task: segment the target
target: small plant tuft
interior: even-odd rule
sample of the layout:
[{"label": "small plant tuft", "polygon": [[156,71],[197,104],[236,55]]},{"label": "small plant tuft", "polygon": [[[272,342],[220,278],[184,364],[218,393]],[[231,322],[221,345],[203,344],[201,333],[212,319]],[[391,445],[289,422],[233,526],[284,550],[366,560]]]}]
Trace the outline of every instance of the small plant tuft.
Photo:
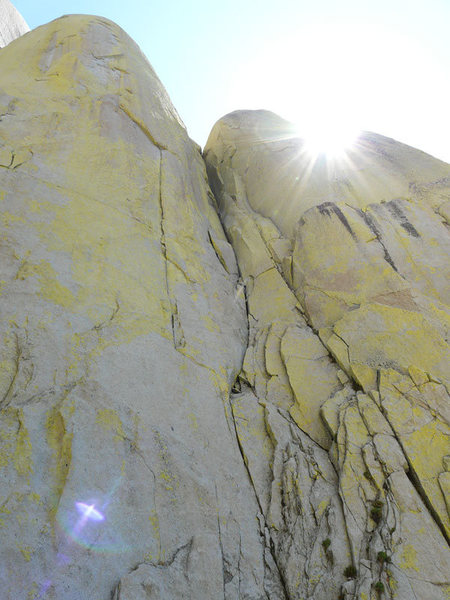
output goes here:
[{"label": "small plant tuft", "polygon": [[322,545],[325,552],[326,552],[331,544],[331,540],[328,538],[327,538],[322,541]]},{"label": "small plant tuft", "polygon": [[378,593],[380,594],[385,591],[383,590],[385,589],[384,584],[380,581],[379,581],[375,583],[374,587],[377,592]]},{"label": "small plant tuft", "polygon": [[390,557],[386,552],[382,551],[379,551],[377,555],[377,561],[382,564],[391,562],[391,558]]},{"label": "small plant tuft", "polygon": [[343,573],[345,577],[349,578],[347,579],[352,579],[356,578],[357,572],[356,566],[350,565],[345,568]]},{"label": "small plant tuft", "polygon": [[379,523],[381,520],[382,516],[382,512],[380,509],[372,508],[370,514],[371,518],[377,523]]},{"label": "small plant tuft", "polygon": [[371,518],[377,523],[381,522],[382,514],[382,508],[384,504],[381,500],[376,500],[372,503],[372,507],[370,513]]},{"label": "small plant tuft", "polygon": [[371,480],[372,480],[372,478],[371,474],[369,470],[365,470],[363,474],[366,479]]}]

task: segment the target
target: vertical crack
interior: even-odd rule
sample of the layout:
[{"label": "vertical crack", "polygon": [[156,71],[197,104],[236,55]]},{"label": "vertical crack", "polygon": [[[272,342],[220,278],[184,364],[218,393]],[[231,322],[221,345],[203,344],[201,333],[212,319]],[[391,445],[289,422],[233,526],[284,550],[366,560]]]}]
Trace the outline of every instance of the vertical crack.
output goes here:
[{"label": "vertical crack", "polygon": [[388,412],[387,412],[382,403],[383,400],[380,389],[380,381],[379,370],[378,372],[377,383],[381,401],[381,411],[387,422],[388,422],[393,434],[401,449],[407,463],[409,469],[404,472],[414,488],[428,511],[431,517],[441,532],[448,545],[450,545],[450,539],[443,522],[429,499],[427,494],[423,487],[410,459],[409,455],[406,451],[402,442],[389,418]]},{"label": "vertical crack", "polygon": [[164,228],[165,215],[163,199],[163,192],[162,188],[163,180],[163,148],[157,145],[159,152],[159,197],[160,219],[160,242],[161,250],[164,262],[164,273],[166,293],[171,314],[170,318],[173,342],[175,349],[178,349],[179,347],[184,345],[184,337],[180,334],[181,326],[178,317],[178,312],[176,307],[176,303],[173,298],[170,290],[168,266],[167,241],[165,227]]},{"label": "vertical crack", "polygon": [[22,350],[19,341],[17,333],[14,332],[15,344],[14,369],[11,379],[10,383],[3,397],[0,402],[0,410],[7,408],[11,400],[14,388],[19,373],[21,358],[22,360]]},{"label": "vertical crack", "polygon": [[[244,465],[248,476],[249,481],[254,493],[254,495],[264,522],[265,527],[268,529],[264,512],[249,469],[248,463],[245,457],[245,453],[240,440],[230,398],[229,399],[230,411],[234,429],[234,432],[242,459]],[[271,554],[278,573],[279,578],[286,600],[290,598],[286,582],[282,571],[278,563],[274,543],[272,538],[270,535],[270,543],[268,547]]]}]

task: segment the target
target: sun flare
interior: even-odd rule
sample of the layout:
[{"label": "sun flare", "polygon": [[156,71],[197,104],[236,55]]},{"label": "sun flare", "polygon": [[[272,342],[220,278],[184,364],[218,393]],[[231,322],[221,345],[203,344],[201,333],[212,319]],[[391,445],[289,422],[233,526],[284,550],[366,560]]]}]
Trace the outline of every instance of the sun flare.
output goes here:
[{"label": "sun flare", "polygon": [[323,155],[330,159],[335,159],[344,158],[347,152],[351,150],[354,146],[360,132],[356,127],[343,123],[329,122],[323,121],[319,123],[312,123],[306,127],[299,127],[298,135],[304,140],[304,148],[307,153],[314,156]]}]

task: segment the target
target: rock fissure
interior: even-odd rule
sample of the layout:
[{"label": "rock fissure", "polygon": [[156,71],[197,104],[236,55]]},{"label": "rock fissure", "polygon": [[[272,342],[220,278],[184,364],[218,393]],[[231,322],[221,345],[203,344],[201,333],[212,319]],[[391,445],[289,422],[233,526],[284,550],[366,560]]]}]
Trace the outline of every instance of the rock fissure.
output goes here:
[{"label": "rock fissure", "polygon": [[[241,457],[247,473],[249,481],[254,493],[256,501],[257,501],[260,513],[264,520],[264,526],[270,533],[270,527],[268,527],[265,514],[254,482],[248,464],[244,449],[242,445],[233,411],[233,407],[231,401],[229,403],[231,416],[234,427],[234,434],[240,451]],[[278,564],[276,551],[275,550],[275,545],[269,532],[269,540],[270,538],[269,548],[272,558],[277,569],[284,592],[286,600],[290,599],[286,586],[282,572]]]},{"label": "rock fissure", "polygon": [[142,132],[154,146],[158,148],[161,152],[164,150],[170,152],[169,148],[155,139],[147,127],[137,116],[132,114],[128,107],[123,104],[124,103],[119,103],[119,108]]},{"label": "rock fissure", "polygon": [[444,524],[429,499],[414,468],[413,464],[407,452],[401,439],[398,435],[393,425],[390,421],[388,413],[383,406],[383,402],[380,389],[378,388],[381,400],[381,409],[384,416],[389,425],[393,435],[402,451],[405,460],[406,460],[408,467],[404,472],[413,487],[422,501],[430,516],[441,532],[448,545],[450,545],[450,540]]}]

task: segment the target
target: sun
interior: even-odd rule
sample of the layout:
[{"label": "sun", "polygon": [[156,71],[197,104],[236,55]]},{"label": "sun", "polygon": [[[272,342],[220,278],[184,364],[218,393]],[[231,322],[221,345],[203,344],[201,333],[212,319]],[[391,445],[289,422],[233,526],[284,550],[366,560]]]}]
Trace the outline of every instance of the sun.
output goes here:
[{"label": "sun", "polygon": [[336,117],[334,119],[318,118],[298,126],[298,135],[303,141],[305,151],[310,155],[315,157],[322,155],[329,159],[343,159],[354,147],[360,133],[357,127],[352,123],[345,119]]}]

